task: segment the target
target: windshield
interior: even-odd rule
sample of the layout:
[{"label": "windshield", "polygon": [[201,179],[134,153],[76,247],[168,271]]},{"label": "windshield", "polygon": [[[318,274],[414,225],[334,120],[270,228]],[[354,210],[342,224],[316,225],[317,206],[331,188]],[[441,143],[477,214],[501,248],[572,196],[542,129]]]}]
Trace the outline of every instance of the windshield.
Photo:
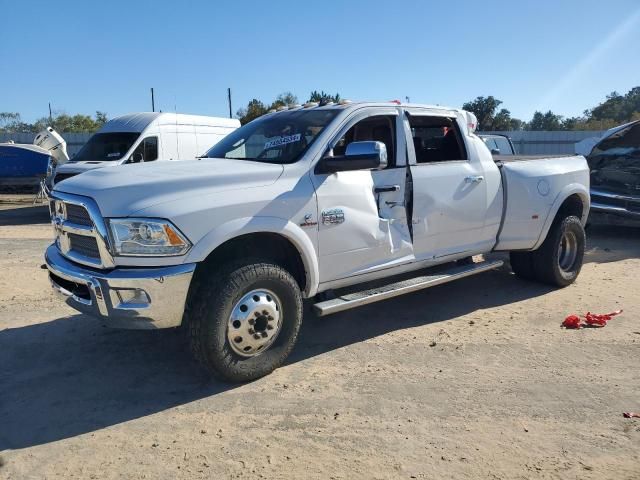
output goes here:
[{"label": "windshield", "polygon": [[591,157],[604,156],[619,156],[640,157],[640,123],[635,123],[613,134],[596,145],[590,155]]},{"label": "windshield", "polygon": [[335,109],[326,110],[298,110],[278,113],[257,119],[234,131],[214,146],[206,153],[204,157],[259,161],[282,164],[294,163],[301,157],[317,137],[341,110]]},{"label": "windshield", "polygon": [[93,135],[77,154],[73,157],[72,162],[91,161],[116,161],[121,159],[129,150],[139,136],[140,132],[114,132],[110,133],[98,133]]}]

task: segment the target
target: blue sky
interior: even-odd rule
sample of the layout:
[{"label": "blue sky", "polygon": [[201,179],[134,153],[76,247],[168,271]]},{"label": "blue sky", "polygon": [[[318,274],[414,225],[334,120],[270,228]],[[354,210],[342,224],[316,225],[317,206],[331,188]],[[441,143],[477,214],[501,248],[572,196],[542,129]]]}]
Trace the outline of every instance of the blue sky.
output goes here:
[{"label": "blue sky", "polygon": [[304,101],[312,89],[322,89],[355,100],[386,100],[410,98],[412,102],[458,105],[479,95],[496,95],[514,115],[527,121],[536,109],[572,116],[598,103],[614,89],[622,93],[640,84],[640,1],[632,0],[442,1],[371,0],[367,1],[128,1],[35,1],[1,0],[0,56],[3,66],[0,78],[0,111],[18,111],[27,122],[46,115],[49,100],[54,110],[91,114],[98,110],[106,111],[110,117],[133,111],[150,111],[149,87],[155,87],[157,109],[209,115],[227,115],[226,87],[233,88],[233,112],[254,97],[267,102],[283,91],[292,91]]}]

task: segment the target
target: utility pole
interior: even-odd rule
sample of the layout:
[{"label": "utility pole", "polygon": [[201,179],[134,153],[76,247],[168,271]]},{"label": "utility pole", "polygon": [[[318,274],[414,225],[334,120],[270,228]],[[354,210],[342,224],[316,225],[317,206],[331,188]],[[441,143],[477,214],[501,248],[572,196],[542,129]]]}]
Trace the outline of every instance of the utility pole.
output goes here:
[{"label": "utility pole", "polygon": [[228,88],[228,100],[229,114],[229,118],[233,118],[232,114],[232,110],[231,93],[231,88]]},{"label": "utility pole", "polygon": [[151,98],[152,112],[155,112],[155,108],[154,93],[154,89],[152,86],[150,90],[151,92]]}]

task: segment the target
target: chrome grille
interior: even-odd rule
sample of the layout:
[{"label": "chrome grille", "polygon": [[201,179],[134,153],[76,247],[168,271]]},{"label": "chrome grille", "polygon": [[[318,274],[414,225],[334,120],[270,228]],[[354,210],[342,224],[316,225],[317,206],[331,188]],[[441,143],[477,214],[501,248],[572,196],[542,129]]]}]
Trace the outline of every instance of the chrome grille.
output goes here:
[{"label": "chrome grille", "polygon": [[87,236],[70,233],[68,235],[70,250],[86,257],[98,259],[100,258],[100,254],[96,238]]},{"label": "chrome grille", "polygon": [[90,217],[88,212],[83,206],[67,203],[66,206],[66,219],[71,222],[75,224],[88,226],[92,226],[93,224]]},{"label": "chrome grille", "polygon": [[55,237],[55,242],[61,254],[75,262],[96,268],[112,268],[114,264],[113,258],[109,250],[107,227],[95,202],[90,198],[54,191],[50,192],[50,203],[51,219],[54,227]]}]

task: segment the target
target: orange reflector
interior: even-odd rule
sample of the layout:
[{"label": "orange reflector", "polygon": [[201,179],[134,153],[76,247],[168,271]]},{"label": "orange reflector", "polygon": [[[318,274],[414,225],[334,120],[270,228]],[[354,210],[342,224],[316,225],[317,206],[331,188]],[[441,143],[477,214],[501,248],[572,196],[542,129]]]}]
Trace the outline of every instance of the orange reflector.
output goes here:
[{"label": "orange reflector", "polygon": [[184,243],[181,239],[176,232],[167,225],[164,225],[164,229],[167,236],[171,245],[175,246],[179,245],[183,245]]}]

